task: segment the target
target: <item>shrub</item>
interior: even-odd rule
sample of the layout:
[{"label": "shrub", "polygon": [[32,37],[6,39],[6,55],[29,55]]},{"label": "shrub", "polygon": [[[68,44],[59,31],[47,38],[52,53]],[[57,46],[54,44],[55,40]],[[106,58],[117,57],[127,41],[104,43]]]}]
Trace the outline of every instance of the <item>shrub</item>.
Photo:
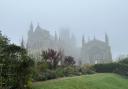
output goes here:
[{"label": "shrub", "polygon": [[114,72],[115,69],[117,69],[118,65],[117,63],[110,63],[106,64],[97,64],[92,67],[97,71],[95,72],[102,73],[110,73]]},{"label": "shrub", "polygon": [[118,62],[118,65],[115,71],[113,72],[120,74],[121,75],[128,76],[128,57],[127,57],[123,59]]},{"label": "shrub", "polygon": [[86,64],[88,65],[84,65],[80,68],[82,69],[80,70],[82,74],[94,74],[95,72],[95,70],[92,65],[90,65]]},{"label": "shrub", "polygon": [[38,62],[36,66],[37,73],[38,71],[39,73],[44,71],[48,69],[48,64],[45,62]]},{"label": "shrub", "polygon": [[119,63],[118,62],[118,67],[116,68],[114,72],[119,74],[122,75],[128,76],[128,65],[127,64]]},{"label": "shrub", "polygon": [[117,63],[113,63],[103,64],[97,64],[93,66],[95,68],[96,72],[101,73],[113,73],[113,72],[118,74],[128,76],[128,58],[124,58],[126,59],[123,59]]},{"label": "shrub", "polygon": [[62,68],[58,68],[54,71],[56,71],[56,77],[64,77],[64,69]]},{"label": "shrub", "polygon": [[73,67],[71,66],[67,66],[69,67],[65,67],[64,70],[64,75],[67,76],[73,76],[74,75],[74,71],[75,71]]},{"label": "shrub", "polygon": [[121,60],[117,63],[127,64],[128,66],[128,58],[125,58]]},{"label": "shrub", "polygon": [[46,70],[43,74],[45,78],[46,76],[47,80],[51,79],[55,79],[56,77],[56,72],[53,70]]},{"label": "shrub", "polygon": [[37,74],[35,78],[35,81],[43,81],[57,78],[56,73],[56,71],[47,69],[48,70],[46,70],[42,72]]},{"label": "shrub", "polygon": [[82,75],[81,71],[79,70],[82,69],[78,66],[75,66],[74,69],[74,75],[78,76]]},{"label": "shrub", "polygon": [[64,65],[67,66],[72,66],[76,63],[74,59],[74,57],[70,56],[65,56],[64,61]]}]

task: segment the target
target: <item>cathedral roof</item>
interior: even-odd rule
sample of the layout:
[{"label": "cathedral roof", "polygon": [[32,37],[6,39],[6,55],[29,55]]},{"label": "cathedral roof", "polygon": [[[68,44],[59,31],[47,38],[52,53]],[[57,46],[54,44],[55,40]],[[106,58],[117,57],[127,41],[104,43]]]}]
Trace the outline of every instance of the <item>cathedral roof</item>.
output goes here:
[{"label": "cathedral roof", "polygon": [[92,46],[90,45],[101,46],[108,46],[106,43],[106,42],[99,40],[96,39],[92,40],[87,43],[86,42],[86,46]]},{"label": "cathedral roof", "polygon": [[38,24],[35,30],[35,32],[41,32],[42,29]]},{"label": "cathedral roof", "polygon": [[43,33],[48,33],[48,31],[44,29],[41,28],[39,24],[38,24],[35,30],[35,33],[40,33],[38,34]]}]

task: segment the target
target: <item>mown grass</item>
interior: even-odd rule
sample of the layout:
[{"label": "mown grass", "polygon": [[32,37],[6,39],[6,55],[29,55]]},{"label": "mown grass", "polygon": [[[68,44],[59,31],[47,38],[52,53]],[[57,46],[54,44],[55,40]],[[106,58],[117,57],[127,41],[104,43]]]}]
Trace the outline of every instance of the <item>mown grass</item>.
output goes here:
[{"label": "mown grass", "polygon": [[114,74],[106,73],[101,73],[103,74],[98,74],[88,75],[82,76],[72,77],[59,79],[42,82],[39,82],[33,83],[33,88],[36,89],[128,89],[128,79],[126,79],[118,75]]}]

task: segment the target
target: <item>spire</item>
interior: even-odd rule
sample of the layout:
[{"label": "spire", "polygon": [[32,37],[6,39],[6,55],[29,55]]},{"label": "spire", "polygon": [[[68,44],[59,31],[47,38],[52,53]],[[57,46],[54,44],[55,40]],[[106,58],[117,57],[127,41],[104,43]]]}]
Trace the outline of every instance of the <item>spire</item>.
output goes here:
[{"label": "spire", "polygon": [[88,35],[88,43],[90,41],[90,37]]},{"label": "spire", "polygon": [[24,40],[22,36],[21,47],[24,48],[25,48],[24,44]]},{"label": "spire", "polygon": [[84,47],[85,43],[85,39],[83,34],[82,39],[82,47]]},{"label": "spire", "polygon": [[28,33],[28,37],[30,37],[33,33],[33,26],[32,22],[31,22]]},{"label": "spire", "polygon": [[58,37],[56,32],[55,30],[55,34],[54,38],[55,36],[55,41],[59,40],[58,39]]},{"label": "spire", "polygon": [[95,33],[94,35],[94,40],[96,40]]},{"label": "spire", "polygon": [[109,39],[107,33],[105,33],[105,41],[108,46],[109,44]]},{"label": "spire", "polygon": [[40,33],[42,30],[42,28],[41,28],[39,23],[37,23],[37,28],[36,26],[35,32]]},{"label": "spire", "polygon": [[39,21],[37,24],[37,27],[40,27]]},{"label": "spire", "polygon": [[33,34],[33,25],[31,21],[28,33],[28,39],[32,39],[31,38]]},{"label": "spire", "polygon": [[61,41],[61,37],[59,35],[59,41]]},{"label": "spire", "polygon": [[33,23],[31,21],[30,27],[30,29],[33,33]]},{"label": "spire", "polygon": [[76,38],[74,34],[72,34],[71,37],[71,39],[70,39],[73,45],[77,44],[76,43]]}]

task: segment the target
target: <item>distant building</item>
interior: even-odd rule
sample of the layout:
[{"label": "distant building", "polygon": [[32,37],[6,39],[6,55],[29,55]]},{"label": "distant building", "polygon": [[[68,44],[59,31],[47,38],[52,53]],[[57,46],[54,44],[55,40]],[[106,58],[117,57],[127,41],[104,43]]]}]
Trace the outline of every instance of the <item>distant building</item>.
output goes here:
[{"label": "distant building", "polygon": [[[106,33],[105,37],[105,41],[102,41],[98,40],[95,38],[92,40],[89,39],[88,43],[87,41],[86,43],[83,35],[82,42],[82,46],[81,48],[76,46],[75,36],[70,34],[69,30],[68,29],[64,29],[60,30],[59,36],[56,32],[55,32],[54,36],[49,33],[50,32],[46,30],[41,28],[39,24],[37,26],[34,30],[34,27],[32,23],[31,22],[30,28],[28,32],[28,38],[27,42],[26,47],[28,51],[29,55],[31,55],[40,61],[41,53],[43,50],[52,49],[59,51],[61,50],[62,51],[64,55],[69,56],[73,56],[78,64],[89,64],[104,63],[108,63],[112,62],[111,46],[110,48],[109,43],[109,39]],[[21,46],[24,47],[23,42],[23,40],[22,39]]]},{"label": "distant building", "polygon": [[43,50],[47,50],[45,49],[50,48],[50,46],[51,42],[50,44],[51,41],[49,32],[47,30],[43,29],[39,26],[39,23],[37,26],[35,29],[35,31],[33,25],[31,22],[30,28],[28,33],[28,37],[27,44],[26,46],[29,53],[30,54],[36,57],[39,57],[41,55],[41,51]]},{"label": "distant building", "polygon": [[50,32],[46,30],[41,28],[39,24],[38,24],[36,28],[34,29],[33,25],[31,22],[30,28],[28,32],[28,37],[27,44],[26,46],[29,53],[31,55],[37,58],[38,59],[40,59],[41,51],[49,49],[59,50],[63,51],[65,55],[69,55],[75,57],[76,55],[76,53],[74,53],[78,51],[75,51],[75,41],[74,43],[75,38],[74,36],[70,36],[70,32],[66,29],[61,30],[59,35],[57,35],[56,31],[54,36],[53,36],[49,33]]},{"label": "distant building", "polygon": [[108,63],[112,62],[112,60],[111,47],[109,45],[109,40],[107,34],[105,34],[105,42],[103,41],[97,40],[94,36],[94,39],[89,41],[86,43],[83,35],[82,42],[81,55],[81,59],[83,60],[81,60],[83,64],[91,64],[104,63]]}]

